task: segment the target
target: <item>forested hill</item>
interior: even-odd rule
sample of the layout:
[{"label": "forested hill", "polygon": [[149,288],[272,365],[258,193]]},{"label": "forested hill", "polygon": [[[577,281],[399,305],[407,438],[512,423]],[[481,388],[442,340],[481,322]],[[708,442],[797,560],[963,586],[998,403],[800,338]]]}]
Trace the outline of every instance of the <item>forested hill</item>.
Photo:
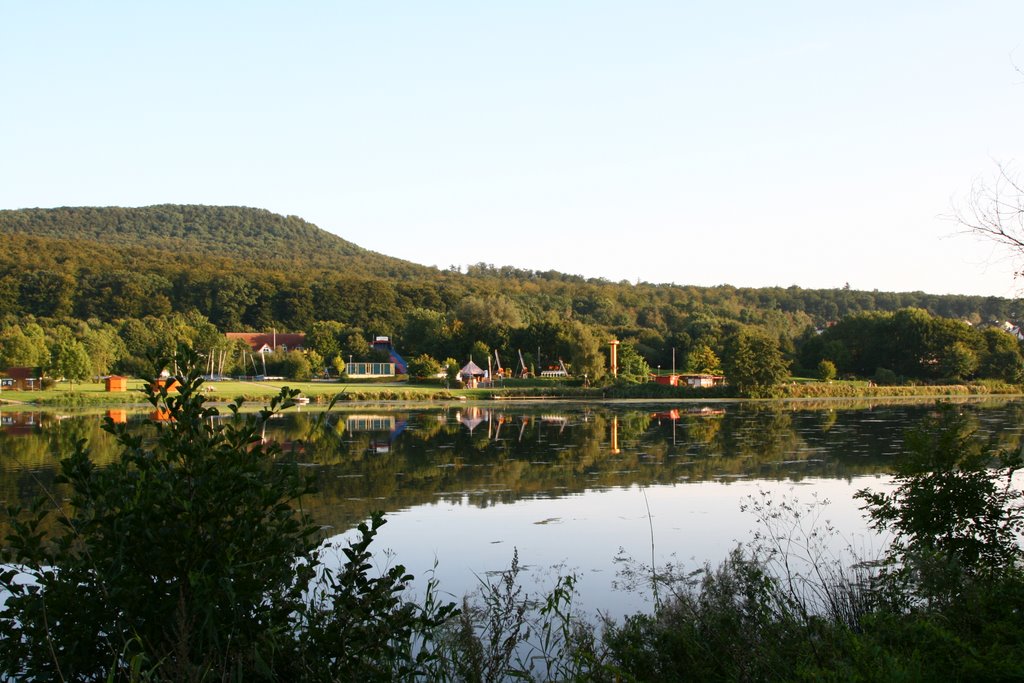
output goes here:
[{"label": "forested hill", "polygon": [[259,261],[288,269],[346,268],[350,271],[398,276],[422,276],[429,268],[369,251],[324,230],[296,216],[282,216],[265,210],[245,207],[186,205],[157,205],[137,208],[107,207],[70,207],[0,211],[0,233],[29,235],[44,239],[52,246],[62,242],[103,245],[118,251],[139,246],[150,253],[186,257],[195,256]]},{"label": "forested hill", "polygon": [[[651,363],[671,367],[673,349],[683,353],[701,343],[713,349],[728,330],[743,326],[758,327],[789,349],[810,331],[856,313],[890,312],[909,307],[925,309],[933,315],[979,323],[1021,319],[1017,301],[1002,298],[832,289],[703,287],[614,282],[565,274],[477,264],[462,272],[427,267],[368,251],[302,220],[252,208],[162,205],[142,208],[67,208],[0,211],[0,330],[23,324],[29,316],[58,325],[77,320],[120,325],[149,316],[166,321],[178,314],[204,319],[221,331],[269,330],[310,331],[318,321],[332,321],[362,335],[387,334],[401,340],[403,352],[463,357],[475,342],[511,353],[589,334],[598,341],[613,337],[633,342]],[[676,281],[687,280],[682,266]]]}]

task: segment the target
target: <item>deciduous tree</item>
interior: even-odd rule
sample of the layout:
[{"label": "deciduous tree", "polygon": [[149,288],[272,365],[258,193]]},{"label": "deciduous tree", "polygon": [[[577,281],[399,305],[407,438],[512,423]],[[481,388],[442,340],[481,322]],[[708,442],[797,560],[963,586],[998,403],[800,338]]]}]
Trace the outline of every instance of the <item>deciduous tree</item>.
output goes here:
[{"label": "deciduous tree", "polygon": [[772,388],[784,380],[788,374],[788,369],[774,340],[761,332],[742,330],[727,340],[722,361],[726,378],[741,394],[753,396],[765,396],[771,393]]}]

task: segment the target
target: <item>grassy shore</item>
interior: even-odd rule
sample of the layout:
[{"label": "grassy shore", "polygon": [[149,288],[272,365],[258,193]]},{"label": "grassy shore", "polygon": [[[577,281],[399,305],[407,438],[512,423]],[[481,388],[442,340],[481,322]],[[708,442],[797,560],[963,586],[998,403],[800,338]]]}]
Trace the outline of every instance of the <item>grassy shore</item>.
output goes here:
[{"label": "grassy shore", "polygon": [[[508,380],[493,388],[449,389],[439,384],[419,384],[406,381],[381,382],[271,381],[230,381],[208,381],[204,386],[211,400],[225,402],[240,399],[259,402],[275,396],[284,385],[296,389],[315,403],[326,403],[336,396],[343,402],[436,402],[478,400],[579,400],[588,401],[634,399],[669,400],[689,400],[738,398],[728,387],[698,389],[651,384],[615,385],[600,387],[584,387],[571,381],[530,381]],[[1001,395],[1021,395],[1022,386],[989,381],[969,384],[898,386],[878,386],[865,381],[845,381],[823,382],[794,379],[775,388],[770,398],[779,399],[913,398]],[[58,383],[49,389],[36,391],[5,391],[0,394],[0,404],[24,404],[58,406],[100,406],[144,404],[143,380],[130,378],[126,392],[107,392],[103,383]]]}]

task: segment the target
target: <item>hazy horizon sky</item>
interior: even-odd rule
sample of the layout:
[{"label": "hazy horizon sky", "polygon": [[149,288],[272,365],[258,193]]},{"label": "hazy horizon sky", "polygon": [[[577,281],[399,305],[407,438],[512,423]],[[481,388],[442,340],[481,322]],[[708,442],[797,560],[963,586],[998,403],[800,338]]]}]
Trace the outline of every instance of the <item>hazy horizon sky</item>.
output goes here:
[{"label": "hazy horizon sky", "polygon": [[1024,288],[1006,251],[960,233],[949,216],[976,183],[993,180],[999,163],[1024,171],[1024,73],[1024,2],[658,2],[364,3],[301,1],[285,3],[0,2],[0,155],[0,208],[182,204],[243,205],[299,216],[367,249],[440,268],[482,262],[620,280],[702,285],[788,286],[1015,296]]}]

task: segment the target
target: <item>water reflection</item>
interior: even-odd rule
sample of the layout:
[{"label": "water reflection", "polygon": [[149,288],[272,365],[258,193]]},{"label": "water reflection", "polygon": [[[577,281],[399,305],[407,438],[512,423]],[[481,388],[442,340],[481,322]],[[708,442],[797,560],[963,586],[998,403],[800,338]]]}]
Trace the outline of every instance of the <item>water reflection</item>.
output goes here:
[{"label": "water reflection", "polygon": [[[269,424],[264,438],[276,440],[316,475],[321,493],[310,504],[318,522],[345,530],[377,508],[389,512],[442,501],[458,502],[485,508],[526,498],[558,498],[595,490],[688,482],[762,480],[798,482],[808,477],[850,479],[883,472],[902,449],[903,432],[934,407],[929,403],[882,404],[730,403],[702,405],[639,405],[457,406],[436,409],[345,411],[324,415],[306,410],[289,414]],[[101,465],[116,457],[114,439],[100,429],[102,416],[129,423],[136,430],[154,429],[148,414],[120,412],[63,415],[50,412],[5,410],[0,413],[0,499],[28,499],[42,486],[52,486],[59,457],[70,453],[81,438],[90,444],[94,459]],[[1005,448],[1019,448],[1024,404],[1019,401],[981,401],[961,403],[981,437],[995,439]]]}]

